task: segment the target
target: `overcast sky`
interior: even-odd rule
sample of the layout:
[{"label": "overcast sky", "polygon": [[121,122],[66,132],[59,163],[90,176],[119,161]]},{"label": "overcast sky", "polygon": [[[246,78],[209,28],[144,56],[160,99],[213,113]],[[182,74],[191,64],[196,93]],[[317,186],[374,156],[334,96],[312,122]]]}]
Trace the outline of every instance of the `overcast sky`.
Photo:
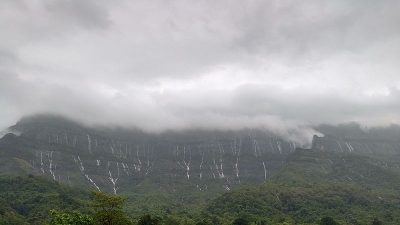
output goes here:
[{"label": "overcast sky", "polygon": [[102,124],[134,126],[151,131],[170,129],[202,128],[215,129],[266,128],[281,135],[303,133],[288,137],[299,142],[311,137],[314,131],[306,127],[323,123],[335,124],[356,121],[366,126],[385,125],[400,122],[400,1],[370,0],[261,1],[228,0],[224,1],[151,0],[147,1],[71,0],[58,1],[50,0],[1,0],[0,8],[0,129],[13,125],[24,115],[47,112],[59,114],[90,124]]}]

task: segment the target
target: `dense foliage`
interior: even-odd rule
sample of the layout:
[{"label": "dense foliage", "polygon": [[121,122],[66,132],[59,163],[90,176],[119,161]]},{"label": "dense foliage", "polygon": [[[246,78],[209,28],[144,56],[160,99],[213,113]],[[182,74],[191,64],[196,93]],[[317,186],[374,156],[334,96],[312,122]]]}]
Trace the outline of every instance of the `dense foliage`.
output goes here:
[{"label": "dense foliage", "polygon": [[[151,214],[130,215],[134,218],[138,218],[132,223],[140,225],[208,225],[214,224],[223,225],[309,224],[322,225],[370,224],[374,225],[383,224],[400,224],[399,208],[400,196],[398,189],[400,185],[400,177],[398,173],[387,168],[376,165],[371,158],[346,154],[334,154],[322,152],[299,150],[290,157],[284,168],[271,179],[262,184],[247,186],[227,193],[217,198],[202,211],[191,211],[183,215],[156,216]],[[122,206],[126,199],[97,192],[92,192],[95,196],[93,206],[117,204],[119,212],[113,215],[123,215]],[[105,224],[98,220],[93,224]],[[360,176],[363,172],[367,176]],[[382,186],[382,182],[387,182]]]},{"label": "dense foliage", "polygon": [[94,208],[93,216],[95,224],[110,225],[127,225],[131,224],[131,220],[125,214],[122,207],[126,200],[127,199],[119,196],[108,195],[102,192],[92,191],[94,197],[93,199],[95,203],[90,206]]},{"label": "dense foliage", "polygon": [[44,224],[46,220],[50,217],[50,210],[53,209],[66,212],[71,212],[75,210],[79,210],[83,212],[87,212],[87,202],[90,196],[89,192],[67,186],[40,176],[29,175],[21,176],[6,176],[0,176],[0,224],[5,225]]},{"label": "dense foliage", "polygon": [[71,214],[66,213],[60,214],[55,210],[50,211],[53,217],[48,225],[92,225],[93,223],[93,219],[90,215],[84,214],[82,214],[78,212],[74,212]]},{"label": "dense foliage", "polygon": [[348,154],[335,154],[323,152],[305,151],[300,150],[293,154],[284,168],[271,179],[263,184],[244,187],[223,195],[215,199],[208,207],[205,214],[209,216],[216,216],[221,221],[227,224],[237,217],[247,218],[251,221],[260,224],[348,224],[376,224],[383,220],[383,224],[400,224],[400,217],[398,213],[400,209],[400,178],[399,173],[378,165],[368,157],[356,156]]}]

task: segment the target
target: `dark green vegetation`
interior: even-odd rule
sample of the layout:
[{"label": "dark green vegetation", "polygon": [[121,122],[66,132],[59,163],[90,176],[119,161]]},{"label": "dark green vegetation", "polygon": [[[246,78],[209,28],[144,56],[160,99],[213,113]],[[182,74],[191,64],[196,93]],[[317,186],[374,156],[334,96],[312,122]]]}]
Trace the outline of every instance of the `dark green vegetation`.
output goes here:
[{"label": "dark green vegetation", "polygon": [[[393,126],[388,129],[375,129],[367,133],[354,124],[338,127],[322,126],[318,128],[327,137],[314,137],[312,149],[295,149],[294,143],[286,142],[267,133],[256,131],[226,132],[212,132],[192,131],[182,134],[172,132],[156,135],[118,129],[86,128],[66,120],[52,117],[29,120],[19,123],[12,128],[22,135],[8,134],[0,139],[0,185],[1,191],[0,224],[106,224],[112,220],[111,224],[217,225],[244,224],[250,225],[283,224],[400,224],[399,214],[400,204],[400,142],[396,139],[400,133],[399,127]],[[91,194],[89,190],[102,190]]]},{"label": "dark green vegetation", "polygon": [[6,225],[13,224],[17,225],[32,224],[43,224],[50,216],[50,210],[54,209],[65,212],[71,212],[75,210],[78,210],[82,212],[88,212],[87,202],[90,200],[90,193],[87,191],[83,191],[78,188],[71,188],[54,181],[51,181],[42,176],[35,176],[31,174],[30,175],[14,176],[10,176],[4,175],[0,176],[0,225]]},{"label": "dark green vegetation", "polygon": [[[400,177],[398,171],[379,165],[379,161],[366,156],[359,156],[346,153],[342,154],[312,150],[304,150],[298,149],[295,153],[291,154],[283,168],[271,178],[263,184],[247,186],[226,193],[209,203],[207,208],[200,204],[198,210],[193,210],[180,214],[172,215],[168,212],[162,216],[157,216],[157,210],[148,209],[146,214],[132,214],[127,206],[125,212],[138,224],[292,224],[400,224],[400,211]],[[126,202],[124,198],[116,199],[109,195],[95,192],[94,198],[87,192],[81,191],[77,188],[71,188],[40,176],[25,175],[23,176],[2,176],[0,181],[2,193],[1,198],[1,224],[42,224],[51,217],[50,210],[55,209],[66,214],[57,214],[73,221],[73,218],[81,218],[87,214],[100,224],[101,219],[110,215],[119,215],[127,220],[119,224],[128,224],[129,218],[125,218],[121,206]],[[166,196],[163,204],[167,206],[170,202]],[[107,207],[114,204],[113,209]],[[72,212],[78,210],[81,214]]]},{"label": "dark green vegetation", "polygon": [[93,219],[90,215],[86,214],[81,214],[80,212],[76,212],[76,211],[71,214],[65,213],[61,214],[59,213],[55,210],[51,210],[52,217],[50,223],[47,225],[91,225],[94,223]]},{"label": "dark green vegetation", "polygon": [[122,206],[126,203],[126,198],[116,196],[112,196],[102,193],[103,192],[91,191],[94,196],[93,200],[96,202],[90,206],[94,209],[93,217],[94,219],[94,223],[97,224],[129,225],[131,222],[130,218],[126,216],[124,212]]},{"label": "dark green vegetation", "polygon": [[[318,151],[298,149],[294,154],[290,155],[286,164],[281,170],[265,183],[258,185],[253,185],[234,190],[215,199],[207,208],[206,212],[210,215],[218,217],[222,221],[230,221],[238,217],[244,218],[261,223],[274,224],[284,223],[293,224],[317,224],[321,217],[332,217],[340,224],[370,224],[377,218],[385,224],[400,224],[400,177],[399,172],[379,165],[377,160],[368,157],[349,154],[342,154]],[[324,224],[334,224],[326,222],[320,221]]]},{"label": "dark green vegetation", "polygon": [[93,209],[93,216],[86,214],[82,214],[76,211],[71,214],[66,213],[60,214],[56,210],[51,210],[52,216],[51,220],[49,225],[90,225],[94,224],[109,225],[128,225],[132,224],[131,219],[127,216],[125,214],[122,207],[125,204],[126,198],[117,196],[109,195],[102,193],[103,192],[92,191],[94,203],[90,204],[91,209]]}]

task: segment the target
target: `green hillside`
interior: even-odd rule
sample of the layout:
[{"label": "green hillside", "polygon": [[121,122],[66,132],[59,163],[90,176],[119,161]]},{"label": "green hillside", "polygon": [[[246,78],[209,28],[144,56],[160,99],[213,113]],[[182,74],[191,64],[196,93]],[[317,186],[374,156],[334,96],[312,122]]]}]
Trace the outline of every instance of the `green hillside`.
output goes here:
[{"label": "green hillside", "polygon": [[31,174],[29,175],[18,176],[2,175],[0,177],[0,225],[7,225],[44,224],[50,216],[50,210],[53,209],[64,212],[71,212],[75,210],[78,210],[82,212],[88,212],[87,202],[90,200],[90,193],[77,188],[69,187],[48,179],[42,176],[36,176]]},{"label": "green hillside", "polygon": [[[213,224],[231,224],[236,218],[243,218],[253,224],[319,224],[322,217],[331,217],[340,224],[371,224],[375,219],[386,224],[400,224],[400,218],[399,212],[400,206],[400,171],[388,166],[382,159],[350,154],[344,154],[298,149],[289,156],[283,168],[271,178],[262,184],[245,186],[228,192],[216,198],[209,203],[198,203],[198,198],[212,198],[212,196],[202,196],[205,192],[199,191],[196,196],[190,186],[181,185],[176,187],[178,192],[187,198],[177,200],[175,196],[165,191],[161,188],[173,184],[173,180],[159,180],[160,186],[155,186],[153,182],[141,181],[135,193],[125,190],[121,190],[122,195],[128,195],[126,204],[124,208],[128,216],[137,221],[139,217],[148,213],[157,217],[162,224],[168,224],[173,221],[178,224],[200,224],[203,220]],[[28,174],[29,166],[22,160],[15,158],[2,161],[2,168],[14,171],[14,175],[0,175],[1,202],[0,213],[0,224],[44,224],[50,217],[50,208],[62,212],[68,212],[77,211],[91,214],[89,204],[91,194],[76,187],[67,186],[38,175]],[[189,201],[196,201],[195,205]]]},{"label": "green hillside", "polygon": [[371,224],[375,218],[387,224],[400,224],[400,191],[400,176],[398,172],[377,164],[375,159],[364,156],[345,154],[336,154],[327,152],[306,150],[298,150],[290,156],[284,168],[263,184],[244,187],[225,194],[217,198],[206,208],[205,215],[212,217],[217,217],[222,221],[228,222],[240,217],[263,224],[279,224],[283,223],[294,224],[317,224],[322,217],[327,216],[331,217],[341,224]]},{"label": "green hillside", "polygon": [[77,210],[92,217],[90,190],[99,190],[103,193],[125,197],[124,211],[135,223],[147,213],[165,225],[194,225],[207,224],[230,225],[236,220],[235,224],[274,224],[320,224],[322,218],[332,218],[340,224],[371,224],[374,220],[389,224],[400,224],[400,172],[398,148],[400,142],[394,139],[386,140],[386,136],[366,137],[362,131],[353,132],[350,138],[332,136],[328,137],[314,137],[312,150],[295,148],[293,143],[281,140],[261,132],[246,131],[234,133],[193,131],[189,134],[168,133],[156,135],[123,131],[86,130],[77,124],[57,120],[46,122],[20,123],[13,128],[22,132],[20,136],[10,133],[0,139],[0,180],[1,196],[0,224],[42,224],[51,217],[49,210],[54,209],[61,213]]}]

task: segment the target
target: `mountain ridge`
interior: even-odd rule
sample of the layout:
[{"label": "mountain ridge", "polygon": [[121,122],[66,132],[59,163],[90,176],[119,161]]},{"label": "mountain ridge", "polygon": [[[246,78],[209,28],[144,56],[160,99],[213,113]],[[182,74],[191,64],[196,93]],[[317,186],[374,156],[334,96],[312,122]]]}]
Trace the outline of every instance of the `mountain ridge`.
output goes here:
[{"label": "mountain ridge", "polygon": [[[382,167],[397,174],[400,169],[400,145],[395,135],[391,135],[391,141],[386,141],[384,134],[389,131],[382,129],[377,129],[366,135],[363,130],[354,126],[348,130],[344,127],[323,127],[328,131],[324,137],[314,136],[311,149],[304,149],[264,131],[256,130],[228,131],[210,131],[192,130],[184,132],[146,133],[137,129],[86,127],[68,119],[52,117],[47,121],[46,116],[41,116],[24,119],[8,129],[16,134],[6,134],[0,141],[0,169],[7,174],[29,174],[42,175],[67,185],[121,195],[126,195],[130,200],[126,209],[138,216],[149,211],[159,216],[164,216],[168,213],[185,215],[197,208],[205,206],[221,194],[249,185],[256,185],[265,182],[276,182],[281,179],[280,186],[296,182],[304,183],[304,179],[297,180],[302,174],[290,175],[284,170],[289,166],[299,164],[307,167],[298,167],[291,172],[301,171],[312,174],[338,173],[337,182],[358,182],[362,185],[377,182],[368,178],[369,174],[379,174]],[[382,186],[389,185],[387,181],[393,174],[385,172],[382,176]],[[351,167],[352,160],[360,163],[361,168]],[[308,154],[315,154],[314,157],[304,157]],[[305,161],[297,161],[303,157]]]}]

